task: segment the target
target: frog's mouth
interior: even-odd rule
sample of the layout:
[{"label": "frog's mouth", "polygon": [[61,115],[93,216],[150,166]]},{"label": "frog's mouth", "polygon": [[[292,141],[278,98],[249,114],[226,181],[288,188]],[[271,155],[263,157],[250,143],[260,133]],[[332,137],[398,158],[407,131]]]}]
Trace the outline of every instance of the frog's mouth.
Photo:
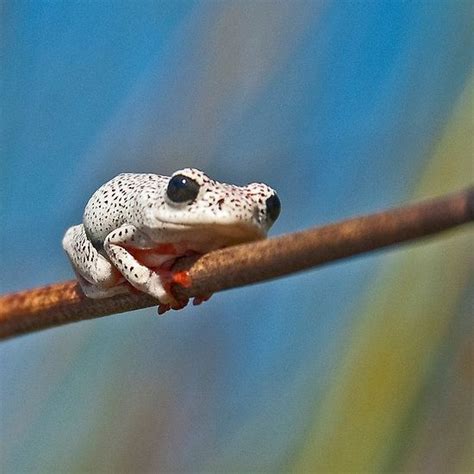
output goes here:
[{"label": "frog's mouth", "polygon": [[193,224],[189,223],[185,224],[162,221],[166,226],[169,231],[174,231],[180,236],[175,240],[185,240],[189,242],[216,244],[220,247],[223,247],[262,239],[266,237],[266,232],[260,226],[242,222],[226,223],[199,223]]}]

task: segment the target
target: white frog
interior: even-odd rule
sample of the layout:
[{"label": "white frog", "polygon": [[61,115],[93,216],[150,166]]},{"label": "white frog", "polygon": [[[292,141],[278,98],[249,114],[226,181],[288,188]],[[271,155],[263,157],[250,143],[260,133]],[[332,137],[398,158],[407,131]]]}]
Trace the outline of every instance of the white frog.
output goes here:
[{"label": "white frog", "polygon": [[[86,296],[93,298],[104,298],[129,291],[133,288],[146,293],[157,299],[159,303],[158,311],[161,315],[169,309],[181,309],[188,302],[178,301],[171,292],[170,277],[172,266],[178,257],[200,254],[236,244],[264,238],[280,212],[280,200],[273,189],[263,183],[252,183],[245,186],[238,186],[215,181],[198,169],[186,168],[174,173],[171,177],[153,174],[122,173],[97,190],[86,205],[82,224],[71,227],[66,231],[62,244],[72,264],[82,289]],[[204,295],[193,300],[197,304],[208,298]]]}]

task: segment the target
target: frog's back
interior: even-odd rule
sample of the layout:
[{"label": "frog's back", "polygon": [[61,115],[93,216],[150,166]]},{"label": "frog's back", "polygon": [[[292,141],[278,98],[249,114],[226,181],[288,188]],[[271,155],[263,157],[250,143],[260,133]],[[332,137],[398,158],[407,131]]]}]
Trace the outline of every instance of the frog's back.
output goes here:
[{"label": "frog's back", "polygon": [[141,208],[146,200],[153,201],[159,198],[163,191],[169,178],[162,175],[150,174],[122,173],[100,187],[92,196],[86,206],[83,217],[83,222],[86,233],[91,241],[97,246],[101,245],[108,233],[126,223],[135,225],[139,223],[142,215]]}]

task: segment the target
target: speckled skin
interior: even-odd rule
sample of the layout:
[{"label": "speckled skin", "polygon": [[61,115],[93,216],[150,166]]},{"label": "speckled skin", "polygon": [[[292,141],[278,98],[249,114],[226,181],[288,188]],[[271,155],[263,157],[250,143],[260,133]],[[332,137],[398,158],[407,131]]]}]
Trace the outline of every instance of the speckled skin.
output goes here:
[{"label": "speckled skin", "polygon": [[[242,187],[218,182],[196,169],[188,168],[176,172],[170,177],[152,174],[141,174],[125,173],[117,176],[97,190],[86,205],[82,224],[69,228],[63,239],[63,246],[74,268],[85,294],[93,298],[102,298],[129,291],[131,286],[158,299],[163,309],[183,307],[183,302],[178,303],[164,285],[163,276],[177,258],[184,255],[199,254],[238,243],[264,238],[273,221],[267,210],[266,200],[275,195],[275,191],[264,184],[254,183]],[[176,175],[188,177],[200,186],[196,197],[190,201],[177,203],[170,200],[167,189],[170,179]]]}]

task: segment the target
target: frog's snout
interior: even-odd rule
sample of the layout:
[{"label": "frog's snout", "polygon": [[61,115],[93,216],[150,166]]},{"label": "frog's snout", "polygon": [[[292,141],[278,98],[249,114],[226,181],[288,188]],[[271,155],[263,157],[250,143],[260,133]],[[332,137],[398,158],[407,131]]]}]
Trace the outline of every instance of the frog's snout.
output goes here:
[{"label": "frog's snout", "polygon": [[280,214],[281,208],[281,203],[279,198],[277,194],[275,193],[268,198],[267,197],[266,204],[266,213],[267,217],[271,223],[272,224],[276,221]]}]

